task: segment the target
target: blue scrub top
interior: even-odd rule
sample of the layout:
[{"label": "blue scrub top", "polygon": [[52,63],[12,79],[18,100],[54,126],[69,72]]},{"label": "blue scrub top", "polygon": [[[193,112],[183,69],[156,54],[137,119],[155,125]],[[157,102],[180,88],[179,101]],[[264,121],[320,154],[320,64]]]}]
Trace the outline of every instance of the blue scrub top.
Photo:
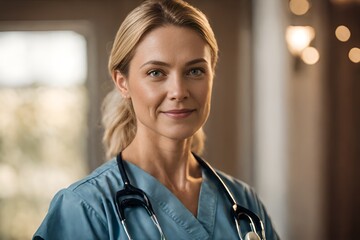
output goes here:
[{"label": "blue scrub top", "polygon": [[[114,199],[117,191],[123,189],[123,185],[116,160],[112,159],[98,168],[84,179],[73,184],[69,187],[58,192],[53,199],[46,217],[34,235],[33,240],[44,239],[54,240],[75,239],[108,239],[113,240],[128,239],[118,217]],[[149,198],[155,213],[167,239],[197,239],[201,240],[210,239],[238,239],[237,231],[232,217],[230,213],[231,206],[222,189],[218,187],[213,177],[206,170],[202,171],[203,180],[201,186],[197,216],[196,217],[163,185],[156,179],[135,165],[124,160],[125,168],[131,183],[145,192]],[[267,240],[273,240],[279,239],[266,212],[264,207],[253,190],[244,183],[218,171],[225,183],[232,192],[237,202],[242,206],[256,213],[263,221]],[[147,213],[143,208],[131,208],[126,210],[127,223],[131,236],[135,239],[160,239],[158,231]]]}]

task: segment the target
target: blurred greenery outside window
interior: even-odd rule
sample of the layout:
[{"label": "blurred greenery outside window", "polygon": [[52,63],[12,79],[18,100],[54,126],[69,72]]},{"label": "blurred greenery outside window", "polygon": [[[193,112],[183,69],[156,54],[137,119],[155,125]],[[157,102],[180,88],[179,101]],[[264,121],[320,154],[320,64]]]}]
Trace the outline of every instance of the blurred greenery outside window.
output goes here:
[{"label": "blurred greenery outside window", "polygon": [[4,240],[15,239],[30,239],[40,224],[46,213],[51,199],[58,190],[65,187],[86,174],[87,167],[86,160],[86,147],[88,99],[85,84],[87,76],[87,66],[86,39],[81,35],[72,31],[34,31],[12,32],[0,32],[0,239]]}]

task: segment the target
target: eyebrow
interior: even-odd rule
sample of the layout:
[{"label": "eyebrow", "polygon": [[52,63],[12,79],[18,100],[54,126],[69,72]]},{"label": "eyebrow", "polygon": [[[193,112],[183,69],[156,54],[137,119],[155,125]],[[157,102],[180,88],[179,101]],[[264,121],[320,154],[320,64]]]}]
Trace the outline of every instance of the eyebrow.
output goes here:
[{"label": "eyebrow", "polygon": [[[146,62],[142,65],[139,67],[142,68],[147,65],[155,65],[168,67],[171,65],[165,62],[155,60],[151,60],[147,62]],[[185,64],[185,66],[188,66],[193,65],[199,63],[209,63],[203,58],[197,58],[199,59],[195,59],[190,61]]]}]

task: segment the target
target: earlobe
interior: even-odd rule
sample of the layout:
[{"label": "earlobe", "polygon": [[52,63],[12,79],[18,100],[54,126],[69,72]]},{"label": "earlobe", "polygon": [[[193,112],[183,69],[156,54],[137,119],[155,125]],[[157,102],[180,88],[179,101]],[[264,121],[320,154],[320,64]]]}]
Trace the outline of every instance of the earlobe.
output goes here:
[{"label": "earlobe", "polygon": [[117,70],[113,72],[113,77],[112,75],[115,84],[117,88],[120,92],[123,98],[129,98],[130,96],[129,92],[127,78],[119,71]]}]

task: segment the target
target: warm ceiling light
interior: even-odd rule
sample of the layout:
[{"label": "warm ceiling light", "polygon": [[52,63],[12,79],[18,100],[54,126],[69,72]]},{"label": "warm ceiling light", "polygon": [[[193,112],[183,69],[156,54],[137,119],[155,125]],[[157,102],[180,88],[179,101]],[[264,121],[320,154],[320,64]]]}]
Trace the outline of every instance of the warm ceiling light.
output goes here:
[{"label": "warm ceiling light", "polygon": [[309,26],[288,26],[286,32],[286,39],[288,46],[290,52],[294,55],[300,55],[303,50],[307,47],[309,46],[310,42],[314,39],[315,35],[315,29]]},{"label": "warm ceiling light", "polygon": [[317,49],[313,47],[308,47],[306,48],[305,48],[301,55],[301,59],[307,64],[309,65],[313,65],[313,64],[317,63],[320,57],[319,53]]},{"label": "warm ceiling light", "polygon": [[350,29],[343,25],[341,25],[337,27],[335,31],[335,34],[338,40],[344,42],[348,41],[351,35]]},{"label": "warm ceiling light", "polygon": [[353,48],[349,51],[349,52],[348,56],[351,61],[355,63],[359,63],[360,61],[360,48],[355,47]]},{"label": "warm ceiling light", "polygon": [[291,0],[289,3],[289,7],[292,13],[296,15],[304,15],[309,10],[310,6],[309,2],[306,0]]}]

